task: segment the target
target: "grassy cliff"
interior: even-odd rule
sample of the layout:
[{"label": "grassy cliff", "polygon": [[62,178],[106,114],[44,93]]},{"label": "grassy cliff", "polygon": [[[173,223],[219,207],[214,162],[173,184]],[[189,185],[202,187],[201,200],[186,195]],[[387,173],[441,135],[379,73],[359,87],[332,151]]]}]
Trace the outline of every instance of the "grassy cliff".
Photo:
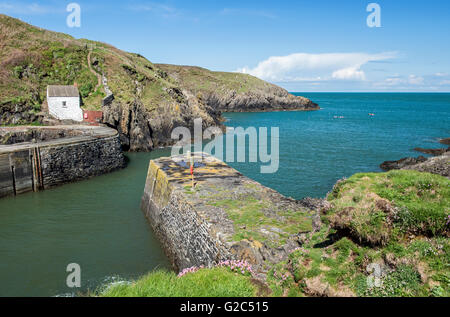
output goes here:
[{"label": "grassy cliff", "polygon": [[414,171],[400,170],[387,173],[370,173],[358,174],[337,183],[327,198],[329,204],[320,211],[323,224],[320,230],[310,233],[299,242],[300,246],[290,254],[287,260],[277,263],[267,272],[265,280],[257,283],[246,272],[234,271],[224,268],[203,269],[178,277],[172,273],[154,272],[130,284],[111,287],[99,293],[104,296],[187,296],[252,296],[251,294],[270,296],[329,296],[404,297],[419,296],[448,297],[450,293],[450,245],[449,240],[450,180],[440,176]]},{"label": "grassy cliff", "polygon": [[[76,39],[68,35],[54,32],[35,27],[5,15],[0,15],[0,125],[23,124],[42,121],[47,85],[70,85],[77,84],[82,98],[83,107],[92,110],[103,110],[105,123],[119,130],[124,148],[132,150],[150,150],[154,147],[168,145],[172,142],[169,135],[175,126],[192,127],[194,118],[202,118],[204,127],[221,124],[221,111],[255,111],[291,109],[300,110],[311,110],[318,109],[317,105],[305,98],[293,96],[283,89],[248,75],[232,73],[212,72],[202,68],[165,65],[155,65],[141,55],[122,51],[108,44],[82,39]],[[114,94],[115,100],[109,107],[101,108],[101,101],[107,92],[101,80],[105,76],[109,90]]]},{"label": "grassy cliff", "polygon": [[[1,45],[0,58],[1,62],[0,75],[0,102],[2,106],[9,104],[19,104],[24,105],[25,109],[38,111],[45,99],[47,85],[70,85],[77,84],[85,107],[97,109],[101,108],[101,101],[97,96],[104,96],[105,92],[102,85],[95,91],[98,81],[97,75],[105,74],[108,79],[108,84],[117,99],[125,103],[132,102],[136,97],[138,86],[143,87],[140,95],[144,104],[150,108],[155,103],[173,99],[168,90],[175,87],[166,74],[140,55],[124,52],[106,44],[82,39],[75,39],[68,35],[41,29],[4,15],[0,15],[0,40]],[[90,70],[89,63],[94,72]],[[1,121],[7,121],[6,117]],[[91,53],[88,61],[89,52]]]},{"label": "grassy cliff", "polygon": [[[310,236],[301,248],[290,255],[289,260],[279,264],[268,275],[268,282],[277,294],[323,296],[450,296],[450,245],[449,240],[450,182],[447,178],[426,173],[402,170],[385,173],[373,173],[357,174],[347,179],[337,183],[327,199],[331,207],[322,211],[322,219],[326,225],[318,232]],[[278,278],[284,274],[289,277],[284,280]]]}]

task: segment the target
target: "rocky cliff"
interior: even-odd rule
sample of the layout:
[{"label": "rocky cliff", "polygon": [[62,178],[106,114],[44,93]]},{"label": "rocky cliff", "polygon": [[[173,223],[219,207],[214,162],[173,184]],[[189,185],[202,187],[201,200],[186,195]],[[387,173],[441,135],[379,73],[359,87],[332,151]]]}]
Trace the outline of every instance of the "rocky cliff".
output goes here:
[{"label": "rocky cliff", "polygon": [[[166,65],[155,65],[139,54],[128,53],[104,43],[74,38],[68,35],[44,30],[27,24],[22,21],[0,14],[0,125],[23,124],[42,121],[45,116],[45,94],[47,85],[68,85],[77,84],[82,98],[83,108],[91,110],[103,110],[105,124],[118,130],[124,150],[143,151],[171,144],[170,133],[176,126],[183,126],[192,128],[194,119],[202,117],[204,128],[222,123],[221,111],[313,110],[320,108],[307,98],[293,96],[283,89],[248,75],[234,73],[212,72],[202,68]],[[102,99],[112,92],[115,99],[102,107]],[[102,85],[98,86],[99,78],[103,78]]]}]

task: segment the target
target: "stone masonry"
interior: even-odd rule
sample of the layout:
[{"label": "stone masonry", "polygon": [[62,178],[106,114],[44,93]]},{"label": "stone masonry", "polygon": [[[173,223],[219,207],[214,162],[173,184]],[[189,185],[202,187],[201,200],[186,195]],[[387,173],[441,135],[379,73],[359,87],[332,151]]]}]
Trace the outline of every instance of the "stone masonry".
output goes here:
[{"label": "stone masonry", "polygon": [[295,200],[287,197],[248,178],[218,159],[203,153],[195,153],[195,187],[192,188],[188,157],[182,155],[169,158],[161,158],[150,162],[144,193],[141,206],[174,267],[177,271],[194,266],[212,266],[223,260],[233,259],[249,261],[256,271],[263,274],[271,265],[287,258],[290,252],[302,245],[302,239],[313,230],[312,221],[315,214]]},{"label": "stone masonry", "polygon": [[[0,197],[19,194],[30,191],[36,191],[110,172],[125,166],[125,160],[122,151],[117,131],[104,127],[80,126],[56,126],[52,127],[34,127],[2,128],[0,132],[0,139],[4,145],[0,145]],[[12,139],[20,143],[10,144]]]}]

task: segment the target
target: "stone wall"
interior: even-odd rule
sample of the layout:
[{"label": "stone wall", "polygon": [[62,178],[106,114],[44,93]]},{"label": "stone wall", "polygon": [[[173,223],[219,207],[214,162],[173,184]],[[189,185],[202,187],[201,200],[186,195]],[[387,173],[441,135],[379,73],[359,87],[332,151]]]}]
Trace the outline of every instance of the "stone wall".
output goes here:
[{"label": "stone wall", "polygon": [[289,198],[246,177],[219,160],[204,153],[196,153],[194,173],[195,177],[195,188],[193,188],[189,167],[189,159],[185,156],[177,156],[169,158],[161,158],[150,162],[141,207],[174,267],[178,271],[194,266],[212,266],[223,260],[244,260],[250,263],[255,271],[264,274],[273,264],[286,259],[290,252],[299,247],[304,236],[313,230],[313,219],[316,215],[297,201]]},{"label": "stone wall", "polygon": [[[65,138],[33,143],[19,143],[0,147],[0,197],[19,194],[31,191],[36,191],[106,173],[124,167],[125,163],[117,131],[102,127],[79,127],[74,130],[82,130],[81,136]],[[68,136],[77,133],[65,131]],[[59,128],[50,128],[55,132]]]},{"label": "stone wall", "polygon": [[210,224],[196,212],[195,208],[183,197],[183,195],[174,191],[174,187],[170,184],[168,176],[152,161],[150,164],[145,189],[144,195],[142,199],[142,208],[164,248],[175,269],[179,271],[185,268],[204,265],[209,266],[231,257],[230,253],[224,245],[212,234]]},{"label": "stone wall", "polygon": [[124,166],[124,158],[118,136],[114,137],[98,139],[60,146],[51,146],[40,149],[44,189],[65,183],[80,180],[110,172]]}]

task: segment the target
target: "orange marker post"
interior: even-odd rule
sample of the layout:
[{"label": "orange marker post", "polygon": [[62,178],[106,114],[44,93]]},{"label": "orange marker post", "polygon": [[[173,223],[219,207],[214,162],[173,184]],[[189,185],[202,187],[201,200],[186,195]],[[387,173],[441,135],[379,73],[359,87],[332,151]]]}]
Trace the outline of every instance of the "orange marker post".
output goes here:
[{"label": "orange marker post", "polygon": [[188,152],[188,154],[190,161],[190,171],[192,183],[192,188],[194,189],[195,186],[194,181],[194,158],[191,154],[191,152]]}]

